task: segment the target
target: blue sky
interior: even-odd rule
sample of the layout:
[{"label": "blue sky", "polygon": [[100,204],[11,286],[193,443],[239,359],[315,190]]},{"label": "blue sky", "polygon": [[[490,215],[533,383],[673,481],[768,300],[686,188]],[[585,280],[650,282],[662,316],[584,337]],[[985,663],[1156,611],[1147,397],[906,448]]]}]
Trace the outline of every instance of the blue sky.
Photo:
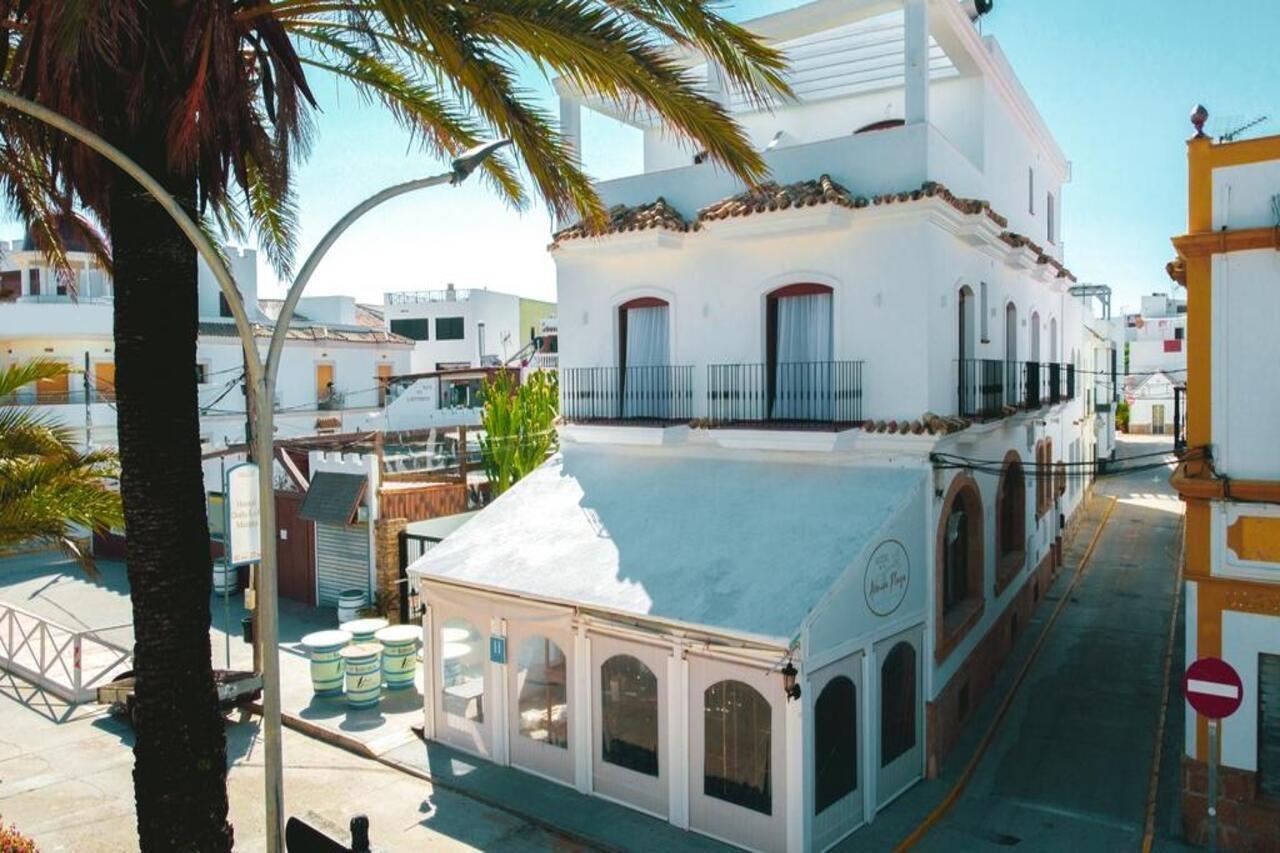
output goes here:
[{"label": "blue sky", "polygon": [[[1262,114],[1274,116],[1254,133],[1280,133],[1280,54],[1272,43],[1280,27],[1280,2],[1269,0],[1108,0],[996,0],[994,12],[983,21],[984,32],[995,35],[1073,165],[1073,179],[1063,194],[1063,230],[1067,263],[1083,281],[1106,282],[1118,292],[1114,305],[1135,305],[1139,294],[1169,288],[1162,267],[1172,255],[1168,237],[1185,229],[1185,140],[1192,132],[1186,116],[1198,100],[1211,109],[1210,129],[1217,133]],[[479,180],[460,188],[440,187],[398,200],[367,216],[336,244],[307,292],[355,294],[361,301],[380,302],[383,291],[445,286],[487,287],[545,299],[554,296],[554,268],[545,250],[551,226],[546,210],[536,206],[521,213],[510,210]],[[321,102],[313,155],[297,171],[303,254],[347,208],[390,183],[438,171],[442,165],[417,152],[390,116],[332,80],[312,78]],[[601,178],[640,170],[639,140],[606,120],[583,120],[587,169]],[[743,0],[726,5],[736,21],[799,4],[799,0]],[[530,71],[524,81],[554,111],[549,84]],[[263,264],[259,289],[272,293],[275,279]],[[16,236],[18,228],[10,223],[3,235]]]}]

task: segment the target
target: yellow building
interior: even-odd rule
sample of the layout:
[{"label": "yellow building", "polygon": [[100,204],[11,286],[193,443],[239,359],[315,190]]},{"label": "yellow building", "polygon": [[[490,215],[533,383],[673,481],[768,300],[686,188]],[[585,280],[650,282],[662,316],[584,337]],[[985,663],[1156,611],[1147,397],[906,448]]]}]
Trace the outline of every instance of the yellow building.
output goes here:
[{"label": "yellow building", "polygon": [[[1186,504],[1185,566],[1186,663],[1207,656],[1223,658],[1240,673],[1244,689],[1242,706],[1220,726],[1219,842],[1228,849],[1273,849],[1280,836],[1280,136],[1216,143],[1199,131],[1206,115],[1200,107],[1193,118],[1198,134],[1188,142],[1188,230],[1172,240],[1178,254],[1168,272],[1186,287],[1188,300],[1187,451],[1172,480]],[[1202,841],[1207,837],[1206,762],[1208,751],[1208,723],[1188,707],[1182,778],[1183,815],[1189,840]]]}]

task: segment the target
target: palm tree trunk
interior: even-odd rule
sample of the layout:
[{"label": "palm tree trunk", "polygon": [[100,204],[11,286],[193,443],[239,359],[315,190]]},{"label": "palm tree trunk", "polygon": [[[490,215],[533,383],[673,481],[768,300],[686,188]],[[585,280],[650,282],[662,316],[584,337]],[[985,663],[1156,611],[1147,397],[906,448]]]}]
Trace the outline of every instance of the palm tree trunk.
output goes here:
[{"label": "palm tree trunk", "polygon": [[[115,267],[114,329],[119,443],[122,468],[121,484],[127,535],[127,567],[133,607],[137,707],[134,780],[139,838],[142,850],[230,850],[233,836],[227,817],[225,737],[211,670],[210,624],[211,564],[200,449],[198,400],[195,376],[198,306],[196,251],[161,207],[130,181],[114,180],[110,200],[110,230]],[[195,180],[174,175],[164,158],[165,130],[160,123],[121,146],[194,212]]]}]

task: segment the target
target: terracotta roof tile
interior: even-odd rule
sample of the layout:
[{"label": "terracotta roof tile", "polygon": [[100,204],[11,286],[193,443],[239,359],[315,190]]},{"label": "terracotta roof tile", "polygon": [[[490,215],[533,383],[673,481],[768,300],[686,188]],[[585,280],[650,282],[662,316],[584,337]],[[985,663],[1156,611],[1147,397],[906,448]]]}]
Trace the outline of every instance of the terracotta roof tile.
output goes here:
[{"label": "terracotta roof tile", "polygon": [[686,232],[691,228],[681,215],[661,196],[655,202],[638,206],[616,205],[608,211],[609,222],[603,229],[592,229],[581,221],[553,234],[553,246],[568,240],[602,236],[608,234],[642,231],[660,228],[676,232]]},{"label": "terracotta roof tile", "polygon": [[[287,341],[337,341],[412,345],[414,342],[408,338],[382,329],[368,328],[337,328],[320,325],[291,326],[286,336]],[[199,326],[200,336],[219,337],[236,337],[238,333],[234,324],[229,322],[200,321]],[[272,335],[273,327],[265,324],[252,324],[254,335],[261,338],[268,338]]]},{"label": "terracotta roof tile", "polygon": [[1073,282],[1077,281],[1076,276],[1058,260],[1047,254],[1041,246],[1024,235],[1010,231],[1005,231],[999,236],[1002,241],[1014,248],[1027,248],[1034,253],[1038,264],[1048,264],[1057,271],[1057,277],[1067,279]]},{"label": "terracotta roof tile", "polygon": [[929,181],[916,190],[897,193],[882,194],[873,198],[872,203],[876,205],[911,202],[929,198],[936,198],[950,205],[964,214],[984,214],[1002,228],[1008,227],[1007,219],[993,210],[987,200],[960,197],[951,192],[945,185],[937,182]]},{"label": "terracotta roof tile", "polygon": [[885,420],[865,421],[862,427],[864,431],[872,433],[905,435],[909,434],[918,435],[926,433],[933,435],[943,435],[958,432],[968,428],[971,422],[963,417],[944,417],[926,411],[919,419],[909,421]]},{"label": "terracotta roof tile", "polygon": [[819,179],[800,181],[784,185],[769,182],[716,202],[701,209],[697,218],[698,222],[719,220],[765,212],[829,204],[850,208],[865,207],[868,203],[865,198],[854,198],[847,189],[824,174]]}]

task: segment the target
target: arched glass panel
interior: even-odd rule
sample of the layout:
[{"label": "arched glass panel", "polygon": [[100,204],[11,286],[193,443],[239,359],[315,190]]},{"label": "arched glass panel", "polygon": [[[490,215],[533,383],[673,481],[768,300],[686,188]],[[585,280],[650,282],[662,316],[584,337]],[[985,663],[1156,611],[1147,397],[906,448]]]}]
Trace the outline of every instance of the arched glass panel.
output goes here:
[{"label": "arched glass panel", "polygon": [[477,723],[482,723],[484,719],[483,702],[485,687],[485,650],[481,635],[470,622],[462,618],[446,620],[441,629],[442,685],[441,706],[444,712]]},{"label": "arched glass panel", "polygon": [[708,687],[704,694],[704,794],[765,814],[772,814],[771,767],[771,707],[761,694],[750,686],[739,681],[725,680]]},{"label": "arched glass panel", "polygon": [[517,659],[519,734],[536,741],[567,750],[568,742],[567,665],[565,656],[557,644],[545,637],[535,636],[522,642]]},{"label": "arched glass panel", "polygon": [[653,777],[659,775],[658,685],[656,675],[643,663],[631,655],[614,655],[601,665],[601,703],[602,761]]},{"label": "arched glass panel", "polygon": [[857,746],[857,713],[856,690],[852,681],[844,676],[839,676],[826,683],[815,704],[815,814],[819,814],[857,788],[858,765]]},{"label": "arched glass panel", "polygon": [[969,534],[968,509],[963,492],[955,498],[946,522],[944,546],[943,607],[944,615],[969,596],[968,581]]},{"label": "arched glass panel", "polygon": [[881,666],[881,735],[880,766],[885,767],[916,745],[916,651],[910,644],[904,641],[896,644],[886,656]]}]

